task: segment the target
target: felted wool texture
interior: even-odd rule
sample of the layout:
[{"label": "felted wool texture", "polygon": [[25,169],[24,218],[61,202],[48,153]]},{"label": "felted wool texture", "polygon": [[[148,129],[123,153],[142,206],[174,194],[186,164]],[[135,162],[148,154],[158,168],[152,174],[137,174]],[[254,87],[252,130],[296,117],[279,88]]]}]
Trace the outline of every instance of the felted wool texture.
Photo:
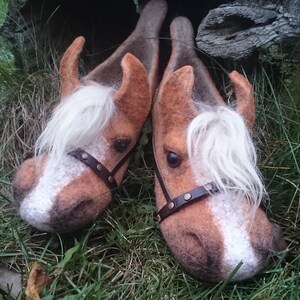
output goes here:
[{"label": "felted wool texture", "polygon": [[[31,172],[36,178],[27,180],[26,189],[19,198],[20,213],[23,219],[40,230],[54,232],[69,232],[83,227],[91,222],[105,209],[112,199],[110,189],[90,169],[81,162],[68,155],[69,148],[65,147],[64,151],[59,154],[59,164],[57,160],[57,155],[51,153],[52,148],[50,145],[48,158],[45,162],[40,158],[45,155],[40,155],[34,159],[35,168],[39,170],[43,165],[43,171]],[[106,114],[104,127],[99,130],[99,126],[94,126],[94,135],[89,135],[89,140],[85,140],[83,147],[110,170],[117,164],[124,154],[117,152],[112,145],[116,139],[125,138],[130,141],[129,148],[135,143],[144,122],[150,111],[151,101],[149,85],[145,68],[136,58],[129,54],[124,57],[122,64],[124,71],[124,80],[119,90],[114,93],[108,91],[112,98],[106,99],[104,104],[114,108],[109,110],[111,114]],[[116,180],[120,183],[128,164],[127,161],[115,175]],[[85,86],[77,92],[87,91],[91,88],[93,92],[102,88],[93,83],[91,87]],[[75,99],[71,95],[69,100],[65,100],[62,104],[63,108]],[[22,178],[19,183],[14,185],[15,190],[20,190],[22,183]],[[60,106],[54,113],[60,114]],[[52,136],[55,142],[56,137],[54,130]],[[93,108],[89,113],[98,113]],[[113,107],[108,101],[113,100]],[[80,126],[85,127],[82,121]],[[77,118],[71,118],[75,122]],[[74,146],[76,141],[72,139]],[[86,92],[85,96],[90,95]],[[39,165],[42,160],[43,164]]]},{"label": "felted wool texture", "polygon": [[[241,267],[234,276],[233,280],[237,281],[246,279],[261,271],[266,265],[276,237],[272,234],[274,225],[269,222],[263,210],[255,208],[255,214],[249,219],[249,212],[251,205],[246,201],[241,201],[237,208],[235,202],[222,192],[205,198],[200,201],[196,201],[180,209],[159,224],[163,235],[173,254],[188,272],[201,280],[215,282],[223,280],[232,272],[239,262],[243,262]],[[206,176],[195,176],[192,168],[194,163],[189,160],[186,135],[188,126],[195,117],[203,112],[203,105],[213,111],[220,106],[225,107],[225,103],[213,85],[210,77],[204,66],[192,51],[190,47],[178,41],[185,40],[181,32],[192,32],[185,28],[191,24],[181,17],[175,19],[171,25],[172,53],[159,88],[152,112],[154,149],[160,171],[166,187],[172,198],[208,182]],[[237,112],[242,116],[250,131],[254,119],[252,86],[242,75],[233,73],[231,78],[237,99]],[[155,182],[156,203],[158,211],[167,203],[157,178]],[[167,154],[171,151],[177,153],[181,158],[181,164],[176,168],[171,168],[167,162]]]}]

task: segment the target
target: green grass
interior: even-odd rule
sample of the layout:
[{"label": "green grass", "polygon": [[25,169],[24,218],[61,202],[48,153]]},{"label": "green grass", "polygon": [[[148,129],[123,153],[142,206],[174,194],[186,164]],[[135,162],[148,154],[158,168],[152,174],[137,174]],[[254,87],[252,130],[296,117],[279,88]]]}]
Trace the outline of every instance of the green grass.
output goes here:
[{"label": "green grass", "polygon": [[[0,82],[2,82],[6,79],[1,77],[5,74],[5,70],[11,69],[13,67],[13,63],[14,59],[12,55],[6,45],[5,42],[1,36],[0,39],[0,70],[3,69],[0,72]],[[6,17],[7,5],[7,0],[0,0],[0,29]]]},{"label": "green grass", "polygon": [[[230,283],[226,282],[215,285],[209,285],[196,281],[184,272],[170,253],[153,218],[155,207],[152,171],[148,164],[150,153],[149,144],[144,148],[146,163],[141,156],[138,164],[133,164],[127,175],[120,195],[116,197],[102,216],[90,227],[70,235],[45,234],[37,231],[19,219],[13,208],[10,190],[10,181],[24,154],[30,150],[45,118],[54,102],[47,100],[57,98],[57,77],[50,71],[45,70],[26,77],[8,77],[10,84],[3,84],[0,102],[2,111],[0,119],[2,131],[1,136],[1,170],[0,183],[1,187],[0,210],[0,264],[12,268],[22,273],[25,281],[30,264],[35,261],[42,262],[53,281],[44,291],[44,299],[196,299],[298,299],[300,289],[299,274],[300,270],[299,237],[299,174],[300,124],[298,100],[291,96],[288,90],[279,89],[275,90],[266,72],[257,72],[254,78],[258,105],[255,134],[262,160],[260,167],[264,174],[273,207],[269,216],[283,227],[290,250],[288,256],[284,254],[274,256],[268,268],[253,279],[240,283]],[[46,84],[50,81],[54,83],[52,87]]]},{"label": "green grass", "polygon": [[1,26],[5,19],[7,8],[7,2],[9,1],[5,0],[0,0],[0,26]]},{"label": "green grass", "polygon": [[11,62],[0,69],[0,119],[1,137],[0,148],[0,265],[12,268],[21,273],[25,284],[27,274],[32,262],[37,261],[43,264],[52,281],[43,292],[43,300],[102,299],[193,299],[234,299],[268,299],[272,300],[299,299],[300,291],[300,180],[300,95],[294,88],[299,82],[296,75],[287,82],[285,78],[275,79],[262,68],[256,72],[251,80],[255,87],[257,106],[257,119],[254,134],[261,160],[260,166],[270,195],[271,209],[268,214],[271,219],[282,226],[289,245],[289,253],[276,254],[272,257],[269,267],[251,280],[239,283],[232,283],[225,281],[219,284],[210,285],[196,281],[183,271],[170,252],[153,217],[155,210],[155,199],[153,181],[153,174],[150,161],[151,151],[149,143],[145,146],[143,152],[139,151],[138,159],[131,166],[126,176],[120,195],[116,196],[106,211],[89,227],[73,234],[64,235],[41,233],[23,222],[15,212],[10,187],[10,183],[17,168],[32,147],[58,95],[58,79],[55,61],[50,67],[45,64],[45,69],[32,74],[21,74],[14,69]]}]

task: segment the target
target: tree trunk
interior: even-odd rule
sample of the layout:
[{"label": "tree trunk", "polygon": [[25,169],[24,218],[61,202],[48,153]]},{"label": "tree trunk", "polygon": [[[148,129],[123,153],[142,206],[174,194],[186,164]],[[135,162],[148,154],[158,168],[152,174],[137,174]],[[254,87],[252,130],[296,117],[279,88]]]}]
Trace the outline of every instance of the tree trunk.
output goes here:
[{"label": "tree trunk", "polygon": [[293,0],[285,5],[269,5],[261,6],[252,2],[247,4],[238,2],[221,6],[210,11],[208,15],[204,18],[199,27],[196,42],[199,49],[214,57],[238,59],[249,56],[255,49],[262,48],[266,48],[273,44],[281,42],[289,42],[299,40],[300,34],[300,0]]}]

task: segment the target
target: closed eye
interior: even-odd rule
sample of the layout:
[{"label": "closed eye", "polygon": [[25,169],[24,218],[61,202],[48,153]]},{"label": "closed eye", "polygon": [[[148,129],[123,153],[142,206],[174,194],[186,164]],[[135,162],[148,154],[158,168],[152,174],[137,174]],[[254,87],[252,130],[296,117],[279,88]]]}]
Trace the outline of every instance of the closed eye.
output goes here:
[{"label": "closed eye", "polygon": [[131,142],[131,139],[125,138],[126,139],[119,138],[117,139],[115,139],[113,143],[114,148],[117,152],[121,153],[127,150],[127,149]]}]

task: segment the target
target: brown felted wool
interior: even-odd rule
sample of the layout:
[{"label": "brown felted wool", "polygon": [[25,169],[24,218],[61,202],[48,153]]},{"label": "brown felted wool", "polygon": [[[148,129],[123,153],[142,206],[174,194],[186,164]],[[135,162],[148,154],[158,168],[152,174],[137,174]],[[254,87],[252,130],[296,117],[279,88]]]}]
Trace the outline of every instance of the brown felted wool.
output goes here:
[{"label": "brown felted wool", "polygon": [[85,41],[84,37],[78,36],[73,42],[65,52],[61,60],[59,74],[60,72],[61,92],[61,99],[71,94],[80,84],[78,70],[78,64],[79,60]]},{"label": "brown felted wool", "polygon": [[247,79],[236,71],[232,71],[234,72],[229,73],[229,77],[234,87],[237,104],[236,111],[242,116],[246,123],[249,129],[252,130],[254,124],[255,118],[255,110],[254,97],[253,88],[252,86]]},{"label": "brown felted wool", "polygon": [[151,0],[145,6],[142,11],[136,27],[134,31],[110,57],[98,66],[87,75],[83,80],[91,80],[110,85],[118,83],[117,79],[120,74],[120,66],[114,62],[120,61],[125,54],[129,52],[141,61],[147,70],[150,88],[150,89],[153,94],[157,86],[159,47],[158,38],[160,29],[165,17],[167,10],[167,5],[165,0]]},{"label": "brown felted wool", "polygon": [[16,205],[19,206],[24,197],[34,189],[37,183],[35,179],[41,176],[43,172],[43,162],[40,162],[40,167],[41,168],[37,169],[35,163],[35,159],[31,158],[29,158],[23,162],[22,167],[19,169],[14,178],[13,185],[13,194],[15,201]]},{"label": "brown felted wool", "polygon": [[[120,111],[126,115],[138,128],[142,126],[145,120],[144,112],[149,112],[149,101],[147,101],[151,96],[151,92],[149,88],[149,83],[144,79],[147,78],[147,73],[144,67],[140,61],[129,53],[124,56],[122,61],[123,77],[122,84],[118,91],[114,96],[116,104]],[[132,99],[141,99],[138,108],[132,110]],[[137,90],[136,86],[140,87]],[[143,99],[147,99],[144,102]]]},{"label": "brown felted wool", "polygon": [[[150,111],[153,93],[156,87],[158,64],[158,34],[166,13],[166,4],[164,0],[151,0],[144,8],[136,28],[126,41],[105,61],[80,80],[78,75],[78,62],[80,53],[84,45],[84,37],[78,37],[66,51],[60,63],[61,89],[61,97],[63,98],[71,96],[83,87],[92,87],[97,85],[113,87],[112,97],[115,110],[97,140],[93,140],[87,148],[93,150],[93,156],[110,172],[126,157],[120,167],[112,174],[117,184],[120,184],[128,165],[127,153],[131,150],[137,141],[142,127]],[[91,222],[105,209],[112,199],[112,192],[108,183],[111,178],[104,179],[97,176],[95,172],[81,161],[65,153],[62,161],[57,166],[52,160],[52,153],[40,155],[24,162],[20,167],[15,176],[12,185],[17,207],[22,218],[33,226],[43,231],[58,232],[69,232],[81,228]],[[121,148],[116,147],[116,142],[121,143]],[[73,98],[68,98],[64,103],[68,103]],[[104,168],[97,164],[97,169]]]},{"label": "brown felted wool", "polygon": [[[187,124],[196,116],[197,112],[191,100],[194,75],[190,66],[186,66],[174,72],[160,89],[153,109],[154,149],[158,165],[166,186],[173,198],[196,187],[196,184],[192,181],[193,176],[186,149],[185,140]],[[217,228],[216,224],[211,222],[212,216],[206,204],[207,199],[185,207],[161,223],[161,230],[168,244],[175,256],[190,274],[210,280],[220,280],[224,275],[220,269],[217,269],[221,259],[222,239]],[[181,158],[182,162],[178,168],[171,168],[168,166],[166,156],[168,152],[173,152],[178,154]],[[156,179],[155,189],[157,205],[158,212],[166,203],[165,199],[158,181]],[[201,230],[196,229],[201,224]]]},{"label": "brown felted wool", "polygon": [[[232,280],[243,280],[254,275],[266,266],[271,250],[284,250],[286,245],[280,231],[268,220],[264,211],[259,208],[255,208],[255,213],[250,215],[251,207],[248,201],[236,202],[217,193],[192,202],[178,209],[160,223],[160,228],[167,243],[176,258],[187,272],[203,281],[217,282],[223,280],[230,275],[239,262],[240,256],[243,264],[234,276]],[[187,147],[187,129],[192,120],[203,112],[203,107],[210,111],[226,105],[214,86],[207,71],[193,50],[193,37],[191,25],[187,19],[180,17],[175,19],[171,25],[172,53],[159,88],[152,111],[153,129],[153,150],[155,154],[157,167],[156,173],[159,172],[165,188],[172,199],[208,183],[206,176],[195,179],[193,167],[189,158]],[[249,129],[252,130],[254,119],[254,100],[252,86],[243,76],[234,71],[230,75],[237,100],[237,111],[243,118]],[[156,176],[155,185],[156,203],[158,213],[168,202],[160,182]],[[174,166],[167,162],[169,153],[176,153],[180,159],[180,163]]]}]

